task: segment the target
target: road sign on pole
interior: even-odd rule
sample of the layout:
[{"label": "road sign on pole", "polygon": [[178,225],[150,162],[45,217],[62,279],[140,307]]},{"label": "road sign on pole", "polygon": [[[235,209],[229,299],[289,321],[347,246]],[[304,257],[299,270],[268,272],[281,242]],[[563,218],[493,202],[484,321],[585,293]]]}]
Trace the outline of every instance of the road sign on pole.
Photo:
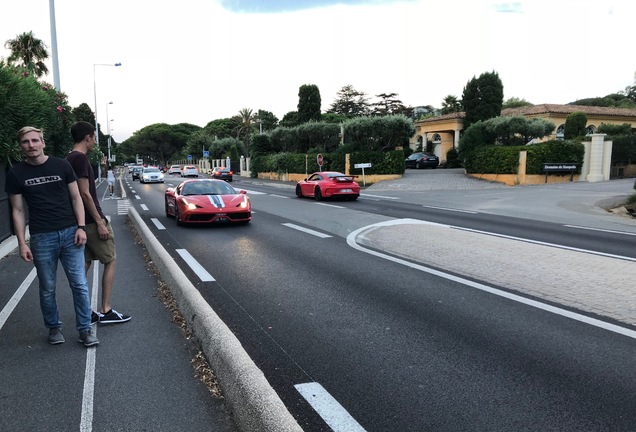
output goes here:
[{"label": "road sign on pole", "polygon": [[317,157],[317,163],[319,166],[321,171],[323,163],[323,158],[322,154],[318,154]]}]

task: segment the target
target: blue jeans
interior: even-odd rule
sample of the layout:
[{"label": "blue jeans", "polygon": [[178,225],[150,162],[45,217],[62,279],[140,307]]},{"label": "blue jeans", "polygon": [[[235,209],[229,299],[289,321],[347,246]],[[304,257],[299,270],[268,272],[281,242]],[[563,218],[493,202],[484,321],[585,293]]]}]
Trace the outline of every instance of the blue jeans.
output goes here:
[{"label": "blue jeans", "polygon": [[91,328],[91,308],[88,284],[85,271],[84,256],[84,246],[76,246],[73,241],[77,228],[71,227],[62,230],[44,233],[33,234],[30,239],[30,248],[32,252],[39,282],[39,290],[40,304],[46,328],[60,328],[62,324],[59,316],[56,299],[56,286],[58,259],[62,265],[69,282],[72,291],[76,320],[76,328],[80,332]]}]

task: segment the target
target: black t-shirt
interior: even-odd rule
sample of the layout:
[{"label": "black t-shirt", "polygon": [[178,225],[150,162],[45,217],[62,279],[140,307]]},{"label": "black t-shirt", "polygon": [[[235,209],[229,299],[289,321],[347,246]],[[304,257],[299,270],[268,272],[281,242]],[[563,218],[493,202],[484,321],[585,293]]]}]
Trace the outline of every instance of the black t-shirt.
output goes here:
[{"label": "black t-shirt", "polygon": [[25,162],[18,163],[11,168],[7,175],[5,190],[8,194],[22,194],[29,208],[29,229],[31,234],[57,231],[77,224],[68,187],[69,183],[76,181],[76,177],[70,164],[65,160],[49,156],[43,164],[37,165],[31,165]]},{"label": "black t-shirt", "polygon": [[[66,159],[71,165],[78,179],[79,178],[87,178],[89,185],[89,191],[95,206],[102,219],[106,218],[105,217],[101,208],[97,197],[94,173],[86,154],[78,151],[73,151],[67,155]],[[85,220],[86,224],[96,223],[95,222],[85,205]]]}]

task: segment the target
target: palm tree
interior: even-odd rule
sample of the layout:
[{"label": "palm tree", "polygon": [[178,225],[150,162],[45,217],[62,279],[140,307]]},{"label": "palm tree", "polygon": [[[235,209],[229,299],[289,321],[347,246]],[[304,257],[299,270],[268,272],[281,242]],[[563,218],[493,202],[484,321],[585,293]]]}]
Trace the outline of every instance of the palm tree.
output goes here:
[{"label": "palm tree", "polygon": [[250,134],[252,130],[252,122],[254,121],[254,117],[253,110],[249,108],[242,108],[239,112],[240,121],[241,125],[238,132],[238,139],[243,135],[243,139],[245,146],[247,154],[249,155],[249,144]]},{"label": "palm tree", "polygon": [[461,102],[453,95],[449,95],[444,98],[442,105],[441,114],[447,114],[455,112],[460,112],[462,109]]},{"label": "palm tree", "polygon": [[43,41],[34,37],[33,32],[30,32],[17,35],[15,39],[10,39],[5,42],[5,48],[9,49],[11,53],[7,60],[8,63],[22,68],[39,78],[48,73],[48,69],[44,63],[49,57],[46,46]]}]

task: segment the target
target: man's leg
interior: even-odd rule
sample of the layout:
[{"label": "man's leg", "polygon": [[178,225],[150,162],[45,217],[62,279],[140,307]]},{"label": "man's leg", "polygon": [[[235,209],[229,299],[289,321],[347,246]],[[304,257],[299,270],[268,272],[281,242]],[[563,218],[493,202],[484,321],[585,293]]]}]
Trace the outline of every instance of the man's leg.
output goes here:
[{"label": "man's leg", "polygon": [[112,308],[111,300],[112,298],[112,291],[114,283],[115,274],[116,266],[116,259],[108,263],[104,264],[104,268],[102,278],[102,293],[101,304],[102,308],[101,313],[109,312]]},{"label": "man's leg", "polygon": [[33,256],[39,282],[39,296],[41,309],[45,326],[49,329],[57,328],[61,328],[62,324],[60,319],[56,301],[56,290],[57,268],[58,260],[60,252],[60,245],[57,231],[48,233],[33,234],[30,239],[30,246]]},{"label": "man's leg", "polygon": [[91,330],[91,308],[90,297],[85,267],[84,252],[84,246],[77,246],[74,244],[75,228],[70,228],[62,232],[66,233],[62,238],[63,242],[60,260],[69,281],[69,285],[72,291],[76,318],[76,325],[77,329],[80,333]]}]

